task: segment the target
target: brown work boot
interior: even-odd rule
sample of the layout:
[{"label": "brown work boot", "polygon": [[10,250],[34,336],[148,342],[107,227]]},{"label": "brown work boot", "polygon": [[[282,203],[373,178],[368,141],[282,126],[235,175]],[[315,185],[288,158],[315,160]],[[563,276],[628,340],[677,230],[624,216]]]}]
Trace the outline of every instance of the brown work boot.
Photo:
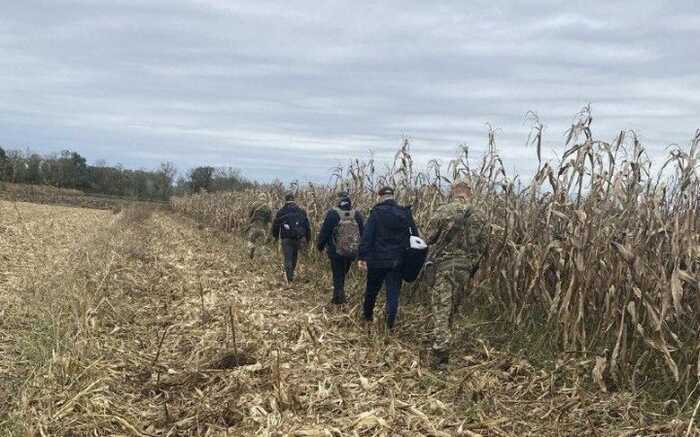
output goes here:
[{"label": "brown work boot", "polygon": [[435,370],[445,370],[448,368],[449,358],[449,352],[446,350],[438,351],[440,350],[433,350],[432,357],[431,368]]}]

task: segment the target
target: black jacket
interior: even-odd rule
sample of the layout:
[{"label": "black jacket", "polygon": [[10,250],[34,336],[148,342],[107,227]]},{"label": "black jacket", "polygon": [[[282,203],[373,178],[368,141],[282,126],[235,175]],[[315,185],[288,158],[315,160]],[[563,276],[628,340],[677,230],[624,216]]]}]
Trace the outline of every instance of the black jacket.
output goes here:
[{"label": "black jacket", "polygon": [[279,238],[286,239],[290,238],[289,231],[286,230],[283,225],[290,215],[299,215],[302,220],[303,231],[305,235],[306,240],[310,242],[311,234],[310,225],[306,211],[293,202],[287,202],[277,213],[272,224],[272,235],[275,240],[278,240]]},{"label": "black jacket", "polygon": [[388,200],[376,205],[372,210],[365,226],[359,252],[360,260],[366,261],[370,268],[394,268],[401,264],[405,251],[409,245],[409,238],[411,234],[418,235],[418,231],[409,208],[401,207],[393,200]]},{"label": "black jacket", "polygon": [[[318,236],[317,243],[317,249],[320,251],[327,249],[328,256],[332,258],[340,258],[336,251],[336,248],[334,234],[336,228],[340,221],[340,216],[336,210],[333,208],[327,212]],[[355,213],[355,219],[358,225],[360,234],[361,236],[363,234],[364,226],[364,220],[362,214],[356,210]],[[348,205],[346,206],[339,206],[339,208],[348,211],[352,208]]]}]

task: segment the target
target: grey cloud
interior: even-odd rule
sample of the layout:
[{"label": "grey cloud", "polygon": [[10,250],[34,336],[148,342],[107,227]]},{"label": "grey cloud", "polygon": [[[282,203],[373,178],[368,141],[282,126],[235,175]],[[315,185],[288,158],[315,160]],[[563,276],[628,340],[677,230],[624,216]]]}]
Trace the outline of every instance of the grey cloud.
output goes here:
[{"label": "grey cloud", "polygon": [[182,168],[206,163],[237,166],[252,177],[326,181],[329,168],[374,149],[378,159],[389,159],[404,134],[412,139],[419,163],[434,157],[447,160],[463,142],[478,152],[485,150],[487,122],[499,127],[499,147],[508,166],[526,174],[535,168],[534,155],[524,145],[530,125],[523,121],[527,110],[537,111],[546,125],[547,151],[559,147],[573,114],[590,101],[593,105],[596,131],[609,140],[620,129],[637,128],[657,157],[668,143],[685,143],[699,123],[700,89],[698,51],[700,12],[694,1],[580,2],[544,0],[528,1],[425,2],[396,0],[372,3],[292,1],[288,2],[164,1],[28,1],[8,3],[0,20],[0,144],[50,151],[72,146],[89,157],[139,167],[170,159]]}]

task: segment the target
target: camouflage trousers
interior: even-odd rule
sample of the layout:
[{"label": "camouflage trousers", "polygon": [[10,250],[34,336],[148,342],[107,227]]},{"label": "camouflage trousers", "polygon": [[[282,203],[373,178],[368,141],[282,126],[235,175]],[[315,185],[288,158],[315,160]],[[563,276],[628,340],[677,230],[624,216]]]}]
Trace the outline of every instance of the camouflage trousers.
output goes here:
[{"label": "camouflage trousers", "polygon": [[431,289],[431,307],[434,326],[433,339],[433,350],[438,351],[446,351],[450,348],[451,335],[450,322],[457,293],[464,287],[468,278],[468,273],[460,269],[450,268],[446,269],[442,269],[438,266]]},{"label": "camouflage trousers", "polygon": [[254,223],[248,229],[246,237],[247,239],[247,248],[252,254],[257,246],[265,243],[267,239],[267,234],[266,229],[263,225]]}]

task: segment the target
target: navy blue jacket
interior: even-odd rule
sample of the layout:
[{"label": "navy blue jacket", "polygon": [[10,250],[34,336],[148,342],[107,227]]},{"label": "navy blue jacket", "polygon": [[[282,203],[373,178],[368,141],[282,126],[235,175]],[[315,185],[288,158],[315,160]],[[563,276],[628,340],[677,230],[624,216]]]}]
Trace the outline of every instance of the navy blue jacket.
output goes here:
[{"label": "navy blue jacket", "polygon": [[[335,230],[340,221],[340,216],[334,207],[327,212],[318,236],[317,243],[317,248],[320,252],[327,248],[327,255],[332,258],[341,258],[337,253],[335,240],[334,236]],[[361,236],[363,234],[364,226],[364,220],[362,214],[356,210],[355,213],[355,219],[358,225],[360,234]],[[352,210],[348,204],[347,206],[339,206],[339,208],[347,211]]]},{"label": "navy blue jacket", "polygon": [[277,213],[272,224],[272,235],[275,240],[281,239],[286,239],[291,237],[282,225],[286,222],[287,215],[294,214],[298,214],[302,219],[302,225],[304,228],[305,237],[307,241],[310,241],[311,233],[310,225],[306,211],[293,202],[287,202]]},{"label": "navy blue jacket", "polygon": [[418,231],[409,208],[399,206],[395,201],[390,199],[375,205],[370,214],[363,232],[359,253],[360,260],[366,261],[369,268],[395,268],[401,264],[405,251],[409,245],[409,238],[411,234],[418,235]]}]

